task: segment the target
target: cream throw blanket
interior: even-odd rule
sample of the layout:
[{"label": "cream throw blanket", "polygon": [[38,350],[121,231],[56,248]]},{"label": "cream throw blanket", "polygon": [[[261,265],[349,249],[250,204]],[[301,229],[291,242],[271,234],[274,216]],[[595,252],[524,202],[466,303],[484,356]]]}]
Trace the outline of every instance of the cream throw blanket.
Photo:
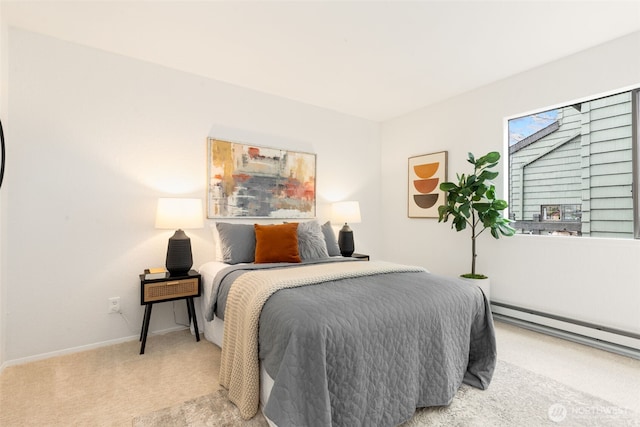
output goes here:
[{"label": "cream throw blanket", "polygon": [[224,329],[220,374],[220,384],[229,390],[229,399],[235,403],[244,419],[250,419],[257,413],[259,405],[259,378],[258,335],[259,319],[262,308],[269,297],[279,289],[298,287],[335,280],[358,277],[376,274],[399,272],[418,272],[427,270],[420,267],[400,265],[381,261],[364,262],[360,261],[309,265],[296,268],[275,269],[252,271],[245,273],[236,279],[228,294],[225,312]]}]

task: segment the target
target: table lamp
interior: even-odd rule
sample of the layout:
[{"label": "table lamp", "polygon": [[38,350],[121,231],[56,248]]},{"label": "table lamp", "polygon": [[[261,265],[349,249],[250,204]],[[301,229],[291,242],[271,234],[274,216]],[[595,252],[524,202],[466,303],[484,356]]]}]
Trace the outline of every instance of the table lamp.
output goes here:
[{"label": "table lamp", "polygon": [[174,234],[169,240],[166,258],[166,267],[171,275],[178,275],[186,273],[191,269],[193,263],[190,239],[181,228],[190,229],[203,228],[204,224],[203,218],[202,203],[202,199],[176,198],[159,198],[157,206],[155,228],[164,229],[177,229]]},{"label": "table lamp", "polygon": [[355,201],[345,201],[343,202],[337,202],[332,204],[332,220],[336,223],[344,223],[344,225],[339,232],[338,243],[342,257],[349,257],[354,253],[354,243],[353,232],[347,223],[360,223],[361,221],[359,202]]}]

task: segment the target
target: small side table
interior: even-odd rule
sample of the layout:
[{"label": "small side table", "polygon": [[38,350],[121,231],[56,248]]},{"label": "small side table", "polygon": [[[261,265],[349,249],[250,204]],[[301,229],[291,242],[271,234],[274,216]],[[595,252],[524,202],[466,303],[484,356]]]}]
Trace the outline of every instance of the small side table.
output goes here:
[{"label": "small side table", "polygon": [[185,299],[186,301],[189,318],[189,322],[193,322],[196,339],[196,341],[200,341],[195,309],[193,298],[201,295],[201,276],[196,270],[191,270],[183,275],[171,276],[168,273],[164,278],[149,279],[145,279],[145,274],[140,274],[141,292],[141,305],[145,305],[145,310],[140,338],[141,344],[140,354],[144,354],[145,347],[153,304],[156,303]]},{"label": "small side table", "polygon": [[351,256],[351,257],[368,261],[370,260],[370,256],[365,254],[353,253]]}]

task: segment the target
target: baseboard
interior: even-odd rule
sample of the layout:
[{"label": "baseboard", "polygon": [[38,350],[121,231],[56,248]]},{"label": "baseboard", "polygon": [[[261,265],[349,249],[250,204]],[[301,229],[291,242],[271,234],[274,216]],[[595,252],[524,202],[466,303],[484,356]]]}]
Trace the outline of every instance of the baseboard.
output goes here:
[{"label": "baseboard", "polygon": [[[4,362],[0,368],[0,372],[8,367],[46,359],[54,357],[66,355],[90,350],[140,339],[139,334],[130,336],[114,339],[71,348],[20,358]],[[156,331],[149,332],[149,335],[160,335],[181,330],[190,329],[183,325]]]},{"label": "baseboard", "polygon": [[618,330],[537,311],[498,302],[492,300],[491,307],[495,319],[531,330],[615,353],[636,359],[640,359],[640,335],[625,331]]}]

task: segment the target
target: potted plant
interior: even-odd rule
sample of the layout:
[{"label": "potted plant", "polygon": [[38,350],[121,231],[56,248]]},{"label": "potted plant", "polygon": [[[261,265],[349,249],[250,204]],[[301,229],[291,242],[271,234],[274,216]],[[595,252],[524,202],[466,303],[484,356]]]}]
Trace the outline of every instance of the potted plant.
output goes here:
[{"label": "potted plant", "polygon": [[[491,181],[498,176],[499,172],[490,170],[498,164],[500,157],[499,152],[491,152],[477,159],[472,153],[468,154],[468,162],[475,166],[471,175],[456,174],[458,183],[446,182],[440,184],[440,190],[447,192],[446,203],[438,207],[439,217],[439,222],[446,222],[452,217],[452,227],[461,232],[470,226],[471,232],[471,272],[460,276],[464,278],[479,279],[487,279],[487,276],[476,273],[477,239],[485,230],[489,229],[493,237],[497,239],[501,236],[512,236],[516,230],[510,226],[511,220],[502,216],[502,212],[508,205],[505,200],[497,199],[495,193],[495,187]],[[488,294],[488,290],[484,292]]]}]

